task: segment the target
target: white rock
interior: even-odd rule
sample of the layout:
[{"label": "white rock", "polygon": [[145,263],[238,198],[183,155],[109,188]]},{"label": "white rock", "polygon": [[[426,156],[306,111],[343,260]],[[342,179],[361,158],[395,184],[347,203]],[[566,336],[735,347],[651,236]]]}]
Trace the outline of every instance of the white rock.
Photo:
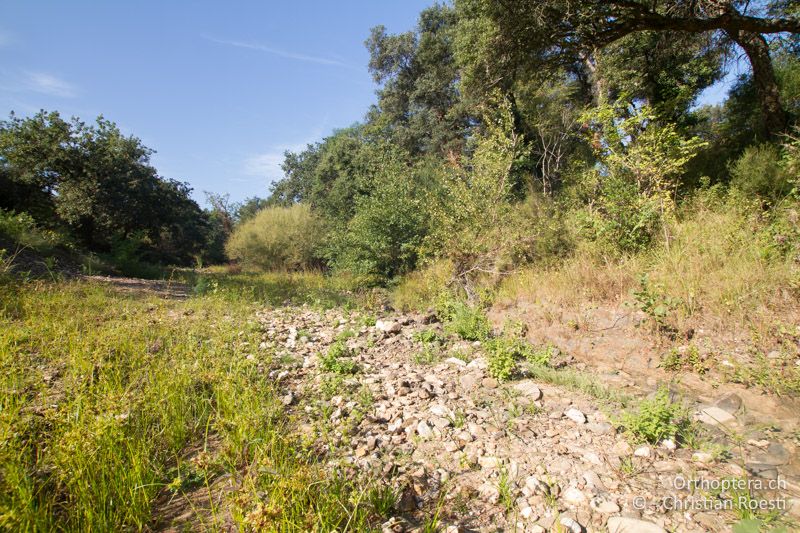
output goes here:
[{"label": "white rock", "polygon": [[662,441],[661,445],[664,449],[671,450],[671,451],[676,449],[678,447],[673,439],[666,439]]},{"label": "white rock", "polygon": [[401,331],[402,327],[400,323],[393,321],[377,320],[375,324],[376,329],[383,332],[388,333],[398,333]]},{"label": "white rock", "polygon": [[649,446],[640,446],[642,447],[638,447],[634,452],[633,455],[639,457],[647,458],[651,456],[651,450]]},{"label": "white rock", "polygon": [[420,421],[417,426],[417,432],[420,437],[424,439],[428,439],[432,437],[433,433],[431,429],[425,421]]},{"label": "white rock", "polygon": [[585,415],[579,410],[575,408],[570,408],[563,414],[568,418],[573,421],[577,424],[585,424],[587,420]]},{"label": "white rock", "polygon": [[578,506],[586,502],[587,498],[585,494],[580,490],[576,487],[568,487],[564,492],[562,497],[567,503]]},{"label": "white rock", "polygon": [[578,522],[571,518],[567,516],[561,517],[559,522],[563,526],[568,530],[573,533],[582,533],[583,528]]},{"label": "white rock", "polygon": [[692,456],[692,461],[697,463],[708,464],[713,462],[713,457],[710,453],[704,452],[695,452]]},{"label": "white rock", "polygon": [[627,517],[610,517],[607,524],[609,533],[666,533],[664,529],[651,522]]},{"label": "white rock", "polygon": [[526,380],[518,383],[514,385],[514,389],[527,398],[534,401],[538,400],[542,398],[542,393],[540,389],[530,380]]},{"label": "white rock", "polygon": [[451,364],[457,367],[466,367],[467,363],[464,361],[458,358],[454,357],[449,358],[444,361],[449,364]]},{"label": "white rock", "polygon": [[619,505],[612,501],[600,500],[599,501],[593,500],[591,504],[592,509],[602,514],[614,514],[620,512],[620,508]]},{"label": "white rock", "polygon": [[720,408],[715,406],[712,406],[701,410],[696,417],[697,420],[708,425],[714,426],[731,424],[736,422],[735,416]]}]

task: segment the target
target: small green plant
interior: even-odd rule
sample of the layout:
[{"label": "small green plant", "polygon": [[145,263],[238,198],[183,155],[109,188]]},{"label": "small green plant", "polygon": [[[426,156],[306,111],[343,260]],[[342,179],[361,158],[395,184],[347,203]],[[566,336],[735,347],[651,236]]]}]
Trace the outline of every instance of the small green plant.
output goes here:
[{"label": "small green plant", "polygon": [[414,333],[413,338],[415,341],[425,343],[443,342],[444,340],[440,334],[436,330],[432,329],[425,329]]},{"label": "small green plant", "polygon": [[385,485],[378,485],[370,488],[367,495],[367,500],[370,506],[376,514],[381,517],[387,517],[393,510],[397,501],[397,496],[396,492],[391,486]]},{"label": "small green plant", "polygon": [[351,359],[346,358],[352,356],[352,352],[343,341],[335,341],[329,348],[325,355],[320,358],[320,368],[325,371],[329,372],[333,372],[337,374],[355,374],[358,370],[357,364]]},{"label": "small green plant", "polygon": [[422,350],[414,354],[414,359],[415,363],[423,365],[429,365],[434,363],[438,361],[440,357],[440,353],[436,346],[429,344],[424,345]]},{"label": "small green plant", "polygon": [[351,338],[353,338],[357,336],[356,332],[351,329],[346,329],[342,331],[336,336],[336,340],[344,342]]},{"label": "small green plant", "polygon": [[451,302],[445,312],[445,318],[446,322],[445,327],[447,331],[455,334],[465,340],[474,341],[482,341],[488,339],[491,334],[491,327],[485,313],[482,309],[470,306],[463,302]]},{"label": "small green plant", "polygon": [[504,467],[500,469],[497,489],[499,494],[499,500],[507,512],[510,512],[514,507],[513,485],[514,485],[507,468]]},{"label": "small green plant", "polygon": [[670,330],[669,319],[670,314],[679,307],[682,302],[681,299],[672,297],[663,293],[663,286],[658,284],[652,285],[647,274],[645,274],[640,277],[638,290],[634,290],[632,294],[638,308],[646,314],[654,324],[657,332],[665,332]]},{"label": "small green plant", "polygon": [[671,401],[669,389],[661,387],[652,398],[640,401],[637,409],[624,412],[619,423],[625,428],[626,433],[632,437],[634,441],[657,444],[666,439],[683,439],[685,434],[691,430],[691,422],[688,416],[688,410],[680,403]]},{"label": "small green plant", "polygon": [[464,427],[466,423],[466,417],[464,411],[460,410],[456,410],[453,415],[448,418],[455,429],[460,429]]},{"label": "small green plant", "polygon": [[679,371],[685,369],[689,369],[701,375],[706,373],[709,369],[705,361],[701,356],[698,349],[695,345],[691,345],[683,351],[677,348],[673,348],[663,360],[661,364],[662,368],[669,371]]},{"label": "small green plant", "polygon": [[516,358],[518,353],[515,349],[515,343],[507,341],[506,339],[500,338],[492,340],[487,347],[488,349],[488,371],[490,375],[499,381],[505,381],[509,379],[516,367]]}]

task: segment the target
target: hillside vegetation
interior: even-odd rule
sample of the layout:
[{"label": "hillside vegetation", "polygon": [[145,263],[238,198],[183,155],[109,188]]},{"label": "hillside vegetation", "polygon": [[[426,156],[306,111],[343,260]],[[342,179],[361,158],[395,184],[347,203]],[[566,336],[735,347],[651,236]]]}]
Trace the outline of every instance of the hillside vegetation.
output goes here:
[{"label": "hillside vegetation", "polygon": [[[233,203],[228,196],[208,194],[206,210],[191,198],[189,185],[161,177],[149,161],[153,151],[100,116],[93,125],[45,111],[0,122],[0,529],[24,531],[210,530],[277,531],[454,531],[446,526],[485,530],[584,530],[779,531],[795,526],[800,511],[750,508],[765,493],[709,491],[702,497],[740,503],[722,513],[682,512],[659,505],[675,475],[707,475],[716,480],[790,479],[783,498],[800,500],[800,305],[800,26],[797,2],[457,0],[423,9],[413,30],[395,35],[375,26],[365,41],[378,98],[362,120],[285,156],[282,176],[264,197]],[[746,65],[721,102],[703,105],[705,90],[731,75],[734,54]],[[651,503],[645,510],[634,506],[640,493]],[[136,277],[99,280],[96,273]]]}]

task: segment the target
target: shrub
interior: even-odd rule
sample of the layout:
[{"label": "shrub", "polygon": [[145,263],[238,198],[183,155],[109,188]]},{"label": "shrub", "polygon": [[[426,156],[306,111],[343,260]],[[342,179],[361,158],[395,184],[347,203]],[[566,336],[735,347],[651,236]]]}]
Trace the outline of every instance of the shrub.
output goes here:
[{"label": "shrub", "polygon": [[460,301],[449,301],[440,305],[437,311],[438,316],[446,321],[445,328],[448,332],[455,333],[463,339],[473,341],[478,341],[487,339],[491,333],[491,327],[485,313],[482,309],[472,306]]},{"label": "shrub", "polygon": [[641,401],[635,411],[624,412],[620,421],[626,432],[636,441],[657,444],[666,439],[672,439],[685,438],[691,428],[691,423],[689,419],[687,410],[682,404],[671,401],[669,390],[662,386],[652,398]]},{"label": "shrub", "polygon": [[364,285],[379,285],[396,276],[410,271],[416,266],[421,242],[427,231],[427,220],[426,209],[417,183],[413,176],[403,175],[400,171],[390,172],[377,181],[371,194],[357,201],[355,214],[344,229],[333,234],[328,246],[327,255],[334,269],[352,274]]},{"label": "shrub", "polygon": [[239,261],[245,266],[265,270],[294,270],[312,268],[319,265],[318,249],[324,234],[322,223],[312,212],[308,205],[297,204],[290,207],[273,207],[262,210],[253,218],[236,228],[226,244],[226,252],[231,259]]},{"label": "shrub", "polygon": [[792,188],[790,177],[781,164],[781,148],[771,143],[748,147],[740,158],[730,164],[731,184],[747,196],[757,196],[769,202],[774,203],[790,192]]},{"label": "shrub", "polygon": [[3,210],[0,210],[0,239],[7,239],[17,245],[29,247],[41,252],[51,251],[53,247],[63,243],[63,238],[55,232],[41,229],[36,223],[32,216],[26,213],[16,213]]}]

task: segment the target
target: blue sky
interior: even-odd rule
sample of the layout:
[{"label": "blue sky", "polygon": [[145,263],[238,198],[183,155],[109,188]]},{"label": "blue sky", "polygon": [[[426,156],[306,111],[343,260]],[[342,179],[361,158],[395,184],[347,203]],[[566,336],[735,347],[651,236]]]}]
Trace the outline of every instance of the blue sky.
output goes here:
[{"label": "blue sky", "polygon": [[375,100],[375,87],[367,70],[368,54],[363,44],[371,27],[382,23],[393,33],[413,28],[418,13],[434,0],[366,0],[267,2],[112,1],[50,1],[4,0],[0,5],[0,115],[7,117],[10,110],[26,116],[43,108],[91,120],[101,113],[157,151],[152,160],[162,175],[191,183],[197,200],[204,200],[203,191],[228,192],[235,201],[253,195],[266,196],[269,182],[279,177],[283,151],[298,149],[360,119]]},{"label": "blue sky", "polygon": [[[25,116],[42,109],[57,110],[66,116],[76,115],[88,121],[101,114],[157,151],[152,160],[162,175],[192,184],[195,198],[204,203],[204,191],[228,193],[237,201],[253,195],[267,196],[270,181],[280,178],[284,150],[296,150],[360,119],[375,100],[375,87],[367,70],[368,55],[363,43],[371,27],[384,23],[392,33],[412,29],[419,12],[435,0],[247,1],[84,1],[4,0],[0,5],[0,117],[13,111]],[[708,89],[699,102],[716,103],[725,97],[724,84]]]}]

